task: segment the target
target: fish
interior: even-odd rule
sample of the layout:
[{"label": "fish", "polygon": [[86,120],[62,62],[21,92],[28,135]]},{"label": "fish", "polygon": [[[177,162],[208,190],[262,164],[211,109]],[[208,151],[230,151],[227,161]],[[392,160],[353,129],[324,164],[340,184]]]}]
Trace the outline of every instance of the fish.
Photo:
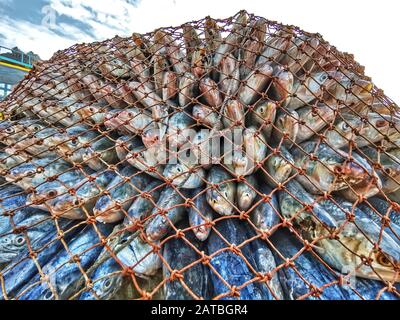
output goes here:
[{"label": "fish", "polygon": [[245,128],[243,132],[243,141],[245,153],[246,157],[249,159],[252,166],[250,172],[246,172],[246,175],[250,174],[253,172],[257,171],[258,167],[257,166],[265,159],[267,152],[267,141],[264,136],[262,132],[258,130],[254,126],[250,126]]},{"label": "fish", "polygon": [[387,143],[395,148],[399,140],[400,118],[393,116],[382,115],[375,113],[369,113],[363,118],[354,114],[346,114],[341,115],[342,120],[339,120],[334,127],[325,134],[327,142],[335,148],[342,148],[349,145],[351,143],[360,148],[371,145],[373,146],[384,139],[389,139]]},{"label": "fish", "polygon": [[158,29],[154,35],[154,40],[156,44],[162,45],[166,55],[167,56],[172,67],[177,74],[184,74],[189,69],[189,65],[186,59],[185,53],[181,50],[179,45],[173,39],[172,35],[162,30]]},{"label": "fish", "polygon": [[108,114],[104,123],[107,129],[112,130],[118,129],[120,132],[122,128],[124,134],[130,134],[141,135],[150,133],[152,135],[147,137],[148,138],[159,139],[162,132],[159,131],[156,123],[150,114],[144,110],[137,108],[132,107],[127,109],[121,110]]},{"label": "fish", "polygon": [[261,66],[254,69],[243,81],[239,88],[238,95],[239,100],[245,105],[249,105],[253,104],[259,100],[259,97],[265,98],[265,91],[273,73],[273,68],[269,62],[267,62]]},{"label": "fish", "polygon": [[198,80],[192,73],[188,72],[187,72],[181,76],[179,80],[178,89],[179,89],[178,93],[178,97],[179,105],[183,108],[189,107],[191,104],[195,102],[194,99],[197,95],[198,85]]},{"label": "fish", "polygon": [[265,41],[265,46],[264,50],[261,54],[256,61],[256,66],[260,66],[269,61],[273,61],[280,62],[284,56],[282,52],[286,52],[289,48],[292,42],[293,37],[295,35],[291,27],[282,26],[275,33],[269,34]]},{"label": "fish", "polygon": [[126,63],[122,60],[110,54],[103,55],[99,59],[97,68],[98,68],[104,78],[111,81],[117,81],[121,79],[130,78],[132,74],[130,65]]},{"label": "fish", "polygon": [[[278,198],[280,211],[283,217],[287,219],[293,219],[297,224],[306,226],[315,224],[332,230],[338,227],[338,223],[331,214],[320,205],[315,196],[313,196],[306,191],[302,186],[302,185],[295,180],[291,180],[285,185],[286,189],[285,191],[278,191]],[[309,210],[307,206],[312,207]]]},{"label": "fish", "polygon": [[219,71],[220,75],[218,85],[223,94],[227,96],[231,96],[235,95],[239,88],[240,84],[240,73],[239,62],[231,53],[221,60]]},{"label": "fish", "polygon": [[50,138],[52,143],[57,146],[56,150],[58,154],[68,161],[72,163],[77,163],[81,164],[84,160],[83,159],[83,155],[85,152],[86,148],[98,139],[100,135],[98,131],[87,125],[79,124],[69,128],[67,128],[65,132],[54,135]]},{"label": "fish", "polygon": [[220,26],[217,24],[216,20],[208,16],[205,21],[204,30],[204,34],[206,45],[210,52],[212,52],[220,45],[222,41],[221,30]]},{"label": "fish", "polygon": [[[173,271],[178,271],[182,270],[183,279],[175,278],[165,282],[164,288],[166,300],[192,300],[196,298],[209,299],[211,298],[212,288],[210,288],[210,279],[209,268],[200,261],[201,255],[193,249],[193,246],[199,248],[196,250],[200,250],[201,246],[197,239],[192,236],[190,233],[185,234],[185,239],[190,242],[191,245],[181,238],[173,238],[166,242],[163,248],[162,254],[165,262],[162,269],[164,279],[170,279]],[[188,265],[194,263],[196,264],[185,270]],[[185,283],[186,287],[182,286],[182,281]],[[191,291],[190,293],[187,288]]]},{"label": "fish", "polygon": [[[73,297],[83,284],[83,275],[82,270],[86,271],[97,259],[103,247],[99,243],[102,237],[107,237],[113,229],[113,225],[96,225],[97,231],[93,225],[88,225],[75,237],[68,243],[68,251],[64,249],[60,252],[42,267],[42,272],[48,277],[46,281],[42,281],[40,275],[35,276],[26,287],[21,292],[16,298],[20,300],[65,300]],[[79,266],[74,260],[74,255],[79,256]]]},{"label": "fish", "polygon": [[267,21],[264,19],[257,19],[259,20],[254,20],[249,23],[249,27],[250,31],[246,36],[244,43],[242,47],[243,53],[242,61],[240,68],[240,78],[243,79],[254,69],[257,57],[261,54],[264,47],[265,40],[267,29]]},{"label": "fish", "polygon": [[206,127],[211,129],[214,128],[217,130],[219,130],[223,128],[223,123],[221,120],[222,116],[216,111],[209,107],[203,104],[197,104],[193,106],[192,114],[193,118],[197,123],[198,125],[202,125]]},{"label": "fish", "polygon": [[375,165],[377,173],[382,183],[382,191],[386,194],[390,194],[400,189],[400,157],[399,159],[400,153],[392,150],[384,152],[386,151],[381,152],[376,149],[372,147],[364,147],[360,153],[366,157],[369,161]]},{"label": "fish", "polygon": [[292,72],[288,70],[288,68],[281,65],[274,65],[273,75],[270,87],[268,91],[269,95],[276,101],[280,102],[281,106],[285,106],[289,104],[292,97],[291,94],[293,92],[294,80],[294,76]]},{"label": "fish", "polygon": [[104,223],[113,223],[122,220],[127,215],[127,211],[136,195],[144,190],[147,185],[151,182],[151,178],[147,174],[139,173],[134,167],[127,166],[122,169],[112,181],[108,184],[106,189],[108,193],[101,196],[97,201],[93,209],[93,213],[97,221]]},{"label": "fish", "polygon": [[12,184],[1,186],[0,191],[0,236],[13,230],[13,226],[12,222],[17,223],[22,220],[26,217],[34,214],[35,210],[27,206],[26,205],[28,194],[21,188]]},{"label": "fish", "polygon": [[[292,264],[286,265],[278,271],[279,276],[286,299],[291,300],[303,299],[310,300],[347,300],[350,294],[346,294],[341,286],[337,284],[327,285],[337,280],[337,274],[333,271],[329,270],[324,264],[319,261],[318,257],[315,252],[302,251],[300,255],[297,253],[305,247],[294,235],[287,230],[282,229],[275,233],[271,238],[271,240],[277,252],[273,251],[277,264],[284,264],[285,262],[278,253],[279,252],[285,259],[291,259]],[[311,286],[319,289],[323,292],[317,292],[313,291]],[[356,296],[353,292],[352,299]],[[292,258],[296,255],[296,258]]]},{"label": "fish", "polygon": [[337,72],[333,71],[318,71],[310,74],[310,76],[306,77],[300,81],[300,79],[295,79],[293,86],[292,96],[289,103],[287,105],[288,110],[295,110],[301,107],[308,105],[313,101],[320,98],[326,92],[332,87],[335,82],[335,78],[337,77]]},{"label": "fish", "polygon": [[193,128],[195,123],[193,118],[185,112],[176,112],[169,117],[168,123],[167,138],[171,148],[178,148],[185,144],[191,137],[191,135],[193,132]]},{"label": "fish", "polygon": [[153,209],[157,203],[160,197],[162,190],[162,185],[160,181],[153,181],[144,189],[142,193],[133,200],[132,204],[128,210],[128,216],[124,218],[123,225],[131,230],[135,230],[139,224],[143,224],[150,215]]},{"label": "fish", "polygon": [[52,179],[36,186],[31,192],[28,197],[27,204],[33,207],[48,211],[52,213],[50,210],[51,202],[58,197],[71,191],[78,181],[81,181],[87,178],[87,177],[94,172],[86,172],[80,169],[69,169],[69,170],[57,176],[56,179]]},{"label": "fish", "polygon": [[215,43],[219,43],[214,52],[213,65],[217,68],[220,64],[222,59],[227,55],[236,49],[237,49],[244,35],[246,28],[245,28],[248,22],[248,15],[244,12],[240,12],[233,22],[233,25],[231,31],[223,41],[218,41]]},{"label": "fish", "polygon": [[[46,234],[42,240],[45,245],[36,252],[37,253],[35,259],[32,258],[23,254],[2,270],[2,288],[0,291],[0,300],[13,299],[20,291],[32,278],[38,274],[38,269],[37,264],[42,266],[45,264],[59,252],[63,246],[62,242],[57,236],[57,232],[52,232]],[[63,233],[62,239],[68,243],[74,236],[80,232],[82,228],[78,227],[72,227],[69,225],[64,229],[60,229]]]},{"label": "fish", "polygon": [[177,77],[175,73],[171,71],[165,71],[163,75],[163,80],[162,97],[164,101],[166,101],[170,99],[174,99],[174,98],[178,93],[179,92],[178,87],[178,81]]},{"label": "fish", "polygon": [[199,87],[200,95],[206,104],[212,108],[218,110],[221,108],[223,101],[222,97],[218,88],[217,82],[216,84],[211,78],[205,77],[204,77],[199,80]]},{"label": "fish", "polygon": [[344,105],[349,106],[353,106],[359,104],[367,105],[373,103],[373,97],[372,92],[373,85],[371,81],[366,79],[363,79],[351,72],[345,71],[347,72],[341,72],[336,75],[336,81],[329,90],[330,94],[334,96],[338,100],[342,101]]},{"label": "fish", "polygon": [[[400,243],[392,238],[389,234],[382,230],[381,226],[377,224],[366,214],[352,203],[340,198],[335,198],[336,202],[329,200],[319,202],[339,224],[344,226],[335,239],[327,238],[323,238],[316,243],[318,252],[326,263],[337,270],[341,271],[344,266],[351,266],[354,270],[355,275],[366,279],[381,280],[395,282],[399,282],[397,269],[400,258]],[[371,260],[369,265],[362,263],[360,256],[369,257]],[[354,220],[348,223],[348,214],[353,214]],[[377,251],[374,244],[375,242],[381,250]],[[320,233],[324,234],[324,230],[320,230],[317,234]]]},{"label": "fish", "polygon": [[259,191],[261,194],[261,196],[257,194],[257,197],[255,201],[256,205],[254,209],[250,213],[250,219],[258,229],[264,232],[270,232],[275,226],[279,224],[281,220],[280,215],[280,211],[278,199],[277,192],[274,192],[271,188],[266,185],[259,185]]},{"label": "fish", "polygon": [[169,64],[167,59],[166,59],[165,55],[159,52],[157,52],[152,56],[151,61],[152,66],[153,64],[153,78],[155,90],[156,93],[160,96],[162,95],[163,81],[165,72],[169,71]]},{"label": "fish", "polygon": [[[367,202],[364,202],[358,205],[358,208],[364,212],[370,219],[384,230],[390,236],[398,243],[400,243],[400,220],[398,217],[397,211],[386,201],[377,197],[369,198]],[[384,216],[389,219],[384,225],[383,221]]]},{"label": "fish", "polygon": [[209,205],[207,201],[206,193],[203,188],[198,188],[193,190],[192,194],[193,204],[188,210],[188,218],[189,224],[196,238],[201,241],[206,241],[211,231],[211,227],[207,225],[213,218],[213,210]]},{"label": "fish", "polygon": [[238,177],[251,175],[253,173],[258,170],[258,162],[263,161],[267,152],[267,145],[262,133],[257,131],[257,129],[253,126],[243,129],[238,128],[226,129],[219,133],[224,140],[223,162],[230,174]]},{"label": "fish", "polygon": [[286,111],[281,111],[277,113],[275,125],[272,130],[272,136],[277,143],[281,143],[288,148],[291,148],[296,141],[300,126],[299,115],[296,111],[292,110],[284,110]]},{"label": "fish", "polygon": [[188,61],[192,60],[193,53],[196,49],[196,48],[200,47],[202,43],[196,31],[195,27],[188,23],[187,23],[182,26],[183,36],[184,41],[185,45],[186,53]]},{"label": "fish", "polygon": [[287,148],[282,145],[278,148],[274,148],[270,154],[266,157],[263,168],[262,172],[262,176],[270,187],[275,187],[279,184],[284,184],[290,177],[292,175],[295,168],[295,163],[292,155]]},{"label": "fish", "polygon": [[254,267],[257,271],[264,275],[270,275],[271,279],[266,281],[268,281],[268,289],[269,293],[268,298],[271,300],[284,300],[284,294],[277,271],[275,271],[277,267],[273,254],[265,242],[259,239],[255,239],[250,245],[252,249],[253,254],[253,258],[255,262]]},{"label": "fish", "polygon": [[299,118],[299,122],[298,131],[295,140],[296,143],[300,143],[305,141],[321,131],[325,126],[332,124],[336,116],[335,112],[337,109],[333,106],[326,104],[318,104],[314,106],[306,106],[296,110]]},{"label": "fish", "polygon": [[105,136],[99,139],[86,148],[84,153],[82,157],[84,163],[92,169],[98,171],[106,169],[111,165],[117,164],[119,161],[115,148],[115,142],[110,138]]},{"label": "fish", "polygon": [[[358,195],[362,194],[366,197],[370,197],[378,193],[381,183],[374,169],[369,165],[367,161],[360,156],[355,152],[351,152],[352,160],[349,160],[349,154],[343,151],[334,149],[327,144],[321,143],[317,141],[308,141],[300,144],[300,147],[293,148],[292,153],[295,162],[297,166],[305,170],[305,175],[298,175],[296,178],[308,191],[314,194],[320,194],[324,192],[329,192],[342,190],[346,190],[347,196],[354,198],[355,191]],[[319,158],[316,160],[311,160],[310,154],[314,154]],[[349,190],[350,187],[355,190]]]},{"label": "fish", "polygon": [[183,161],[179,161],[175,164],[167,164],[164,170],[163,175],[166,179],[170,180],[172,184],[180,188],[189,189],[194,189],[202,186],[205,182],[206,171],[203,168],[190,163],[186,163]]},{"label": "fish", "polygon": [[50,179],[54,178],[59,175],[67,171],[71,170],[72,167],[71,164],[61,159],[54,157],[51,158],[45,158],[33,160],[28,163],[19,164],[10,169],[5,177],[6,181],[11,182],[17,185],[26,190],[29,190],[46,182]]},{"label": "fish", "polygon": [[[231,295],[231,289],[225,283],[231,286],[239,287],[256,277],[254,271],[250,270],[248,266],[243,259],[244,254],[251,264],[255,266],[255,262],[252,258],[251,248],[247,245],[241,246],[248,238],[246,231],[241,223],[233,219],[226,219],[218,222],[215,227],[225,240],[222,239],[216,232],[212,232],[207,242],[208,255],[211,257],[210,262],[214,270],[211,273],[211,280],[214,290],[214,297],[218,297],[222,300],[233,300],[237,299],[244,300],[270,300],[270,292],[263,286],[259,283],[255,282],[251,282],[239,290],[236,290],[235,295]],[[241,254],[227,250],[232,245],[239,250]],[[224,283],[221,278],[225,280]]]},{"label": "fish", "polygon": [[222,168],[218,166],[214,166],[209,170],[207,178],[207,184],[211,185],[207,189],[206,196],[208,204],[213,208],[213,210],[221,215],[231,215],[234,210],[236,190],[237,188],[236,184],[231,177],[227,171]]},{"label": "fish", "polygon": [[[86,290],[79,296],[79,300],[110,300],[114,298],[124,283],[124,278],[122,275],[122,269],[115,259],[111,257],[97,267],[91,276],[93,284],[92,288]],[[102,255],[100,253],[100,258]]]},{"label": "fish", "polygon": [[106,189],[107,185],[118,175],[112,170],[107,170],[90,176],[78,182],[73,186],[74,192],[61,194],[61,195],[47,201],[47,205],[51,212],[56,216],[76,220],[88,219],[92,215],[92,211],[98,199]]},{"label": "fish", "polygon": [[133,136],[125,135],[118,138],[115,143],[115,149],[117,156],[120,161],[124,161],[126,158],[130,150],[137,148],[141,146],[143,147],[139,137]]},{"label": "fish", "polygon": [[165,237],[172,228],[172,226],[179,222],[184,217],[185,213],[185,203],[184,205],[186,195],[183,192],[182,196],[180,193],[183,191],[178,192],[174,188],[170,187],[166,187],[162,192],[156,206],[152,211],[150,217],[150,221],[145,228],[145,232],[148,238],[152,241],[157,241]]},{"label": "fish", "polygon": [[[15,222],[10,231],[5,234],[0,236],[0,263],[8,263],[18,258],[22,253],[29,254],[30,250],[37,250],[42,248],[46,244],[43,240],[47,234],[56,232],[57,230],[54,222],[46,212],[37,209],[32,216],[28,216],[23,220]],[[60,225],[66,225],[65,221],[59,221]]]},{"label": "fish", "polygon": [[278,103],[268,100],[262,100],[256,104],[254,108],[250,114],[250,124],[259,128],[261,128],[264,135],[266,139],[270,138],[277,112],[278,107]]},{"label": "fish", "polygon": [[212,66],[212,62],[211,53],[208,53],[208,48],[201,45],[194,50],[190,61],[191,63],[191,72],[195,77],[200,78],[202,77],[209,72],[209,70]]},{"label": "fish", "polygon": [[123,266],[131,269],[138,277],[146,279],[147,278],[155,275],[161,267],[162,263],[159,255],[154,250],[153,245],[156,246],[160,243],[156,241],[146,242],[136,235],[128,232],[121,232],[112,238],[111,247],[122,265]]},{"label": "fish", "polygon": [[223,110],[223,113],[222,120],[224,124],[225,128],[242,127],[244,126],[245,122],[245,110],[243,105],[237,100],[229,99],[230,100],[226,100],[225,106]]},{"label": "fish", "polygon": [[237,182],[236,196],[238,207],[239,209],[243,211],[247,211],[252,205],[257,195],[258,185],[257,178],[253,175],[249,176],[247,176],[244,181]]},{"label": "fish", "polygon": [[[164,164],[165,157],[163,157],[162,152],[166,149],[157,151],[153,149],[155,148],[146,149],[142,147],[136,147],[129,151],[126,157],[126,161],[132,166],[137,169],[142,173],[145,173],[150,176],[157,179],[163,179]],[[160,158],[158,152],[162,153]]]}]

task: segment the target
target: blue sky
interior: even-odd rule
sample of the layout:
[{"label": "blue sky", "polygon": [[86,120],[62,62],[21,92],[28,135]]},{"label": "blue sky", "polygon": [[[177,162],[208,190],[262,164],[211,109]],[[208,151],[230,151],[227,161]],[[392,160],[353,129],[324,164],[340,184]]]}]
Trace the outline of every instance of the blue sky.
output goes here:
[{"label": "blue sky", "polygon": [[122,35],[129,34],[132,14],[136,10],[141,0],[125,0],[103,1],[81,0],[0,0],[0,44],[11,47],[17,46],[26,51],[33,50],[45,58],[49,58],[54,51],[64,48],[78,42],[88,42],[105,39],[117,34]]}]

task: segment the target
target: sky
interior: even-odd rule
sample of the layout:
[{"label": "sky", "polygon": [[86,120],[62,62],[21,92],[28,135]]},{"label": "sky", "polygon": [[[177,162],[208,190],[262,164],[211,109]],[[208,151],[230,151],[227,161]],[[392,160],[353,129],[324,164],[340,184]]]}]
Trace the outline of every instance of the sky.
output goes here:
[{"label": "sky", "polygon": [[306,31],[320,33],[325,39],[342,51],[353,53],[357,61],[366,67],[366,74],[372,78],[376,85],[398,104],[400,104],[400,92],[398,77],[400,73],[400,62],[395,60],[399,57],[400,43],[397,33],[400,29],[400,20],[397,15],[400,10],[399,1],[387,0],[338,0],[332,1],[308,0],[245,0],[87,0],[0,0],[0,45],[11,47],[17,46],[24,51],[32,51],[38,54],[44,59],[50,58],[54,52],[68,47],[76,43],[89,42],[107,39],[116,35],[128,36],[134,32],[149,32],[159,27],[176,26],[188,21],[202,18],[208,15],[217,18],[223,18],[231,16],[242,9],[269,19],[297,26]]}]

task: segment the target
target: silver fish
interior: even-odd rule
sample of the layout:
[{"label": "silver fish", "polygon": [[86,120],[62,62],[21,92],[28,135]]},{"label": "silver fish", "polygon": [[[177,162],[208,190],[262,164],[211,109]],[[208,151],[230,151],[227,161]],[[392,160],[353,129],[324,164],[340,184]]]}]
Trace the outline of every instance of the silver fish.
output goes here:
[{"label": "silver fish", "polygon": [[216,212],[222,215],[231,215],[234,210],[236,190],[236,184],[233,180],[231,176],[222,168],[217,166],[213,166],[210,170],[207,177],[207,181],[211,186],[207,190],[206,194],[208,203]]}]

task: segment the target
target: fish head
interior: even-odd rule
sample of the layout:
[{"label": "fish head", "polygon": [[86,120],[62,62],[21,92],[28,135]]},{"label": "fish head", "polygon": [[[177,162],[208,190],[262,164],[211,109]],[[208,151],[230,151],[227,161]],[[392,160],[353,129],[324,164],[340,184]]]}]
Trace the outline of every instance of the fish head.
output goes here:
[{"label": "fish head", "polygon": [[237,196],[238,207],[243,210],[247,210],[251,205],[253,202],[255,195],[254,193],[250,192],[250,190],[244,191],[242,193],[238,187],[238,198]]},{"label": "fish head", "polygon": [[56,198],[62,194],[66,192],[66,188],[63,184],[58,181],[50,181],[52,182],[47,182],[40,185],[35,188],[34,192],[29,195],[28,198],[29,202],[35,204],[41,204],[46,201],[52,199]]},{"label": "fish head", "polygon": [[161,142],[163,137],[160,129],[154,125],[156,123],[152,123],[153,125],[147,126],[143,131],[142,137],[142,141],[144,145],[146,148],[150,148],[160,143]]},{"label": "fish head", "polygon": [[[346,269],[346,272],[354,271],[356,276],[369,279],[381,280],[381,278],[385,281],[395,282],[400,281],[399,277],[400,257],[400,246],[385,232],[382,233],[382,239],[379,243],[380,250],[376,250],[369,239],[377,239],[376,235],[380,228],[368,219],[367,223],[373,228],[363,228],[364,236],[354,224],[347,224],[339,236],[340,242],[329,240],[323,240],[317,243],[321,248],[319,251],[324,259],[332,266],[341,271]],[[369,260],[368,264],[363,263],[362,257]],[[375,228],[373,235],[367,231]]]},{"label": "fish head", "polygon": [[281,155],[272,155],[266,162],[267,171],[268,171],[278,183],[281,182],[281,183],[285,181],[292,171],[293,169],[293,164]]},{"label": "fish head", "polygon": [[354,135],[354,130],[361,129],[363,125],[361,120],[362,119],[353,115],[346,115],[343,120],[342,120],[331,130],[327,131],[326,136],[327,142],[333,147],[342,147],[348,144],[352,139]]},{"label": "fish head", "polygon": [[113,273],[105,275],[100,278],[93,281],[93,285],[90,291],[83,293],[81,299],[84,300],[98,300],[96,299],[106,300],[114,297],[123,284],[123,275],[119,272],[117,273]]},{"label": "fish head", "polygon": [[264,123],[266,121],[272,121],[276,112],[278,106],[277,103],[270,101],[263,101],[255,107],[254,112],[258,122]]},{"label": "fish head", "polygon": [[232,197],[227,190],[222,191],[218,190],[211,189],[207,190],[207,200],[210,206],[217,212],[223,215],[228,215],[232,214],[233,208],[233,207],[231,203],[229,203],[228,199],[232,199]]},{"label": "fish head", "polygon": [[118,200],[114,200],[112,196],[104,195],[98,199],[93,210],[93,213],[97,221],[104,223],[110,223],[121,220],[121,204]]},{"label": "fish head", "polygon": [[26,236],[23,234],[7,234],[1,237],[0,238],[0,262],[8,262],[13,260],[17,257],[18,257],[21,252],[22,251],[27,248],[26,240]]},{"label": "fish head", "polygon": [[334,84],[335,80],[336,72],[330,71],[323,71],[312,74],[308,79],[307,77],[306,84],[307,88],[312,94],[317,95],[321,92],[323,87],[327,88]]}]

